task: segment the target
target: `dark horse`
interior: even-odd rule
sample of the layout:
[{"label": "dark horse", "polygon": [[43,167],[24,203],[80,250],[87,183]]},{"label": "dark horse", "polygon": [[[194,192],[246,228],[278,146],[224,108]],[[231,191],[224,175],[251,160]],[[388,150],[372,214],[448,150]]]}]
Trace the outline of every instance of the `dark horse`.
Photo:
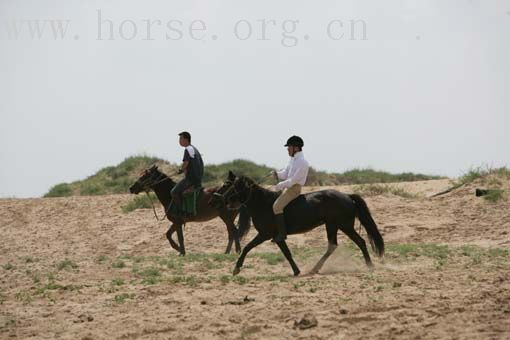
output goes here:
[{"label": "dark horse", "polygon": [[[305,233],[325,223],[328,240],[328,249],[311,271],[311,275],[317,273],[321,268],[329,256],[333,253],[337,246],[337,230],[341,230],[361,249],[366,263],[369,267],[373,266],[364,240],[354,229],[355,218],[357,217],[366,230],[372,247],[378,256],[382,257],[384,253],[384,242],[364,200],[357,194],[348,195],[335,190],[322,190],[300,196],[289,204],[284,211],[287,230],[288,234]],[[237,209],[243,205],[247,207],[249,214],[258,233],[244,248],[236,264],[233,274],[235,275],[239,273],[248,252],[258,245],[273,237],[276,233],[275,219],[272,206],[279,194],[263,188],[247,177],[237,177],[230,171],[229,179],[220,189],[213,199],[213,203],[219,205],[226,204],[228,208]],[[295,276],[299,275],[300,271],[293,259],[290,251],[285,241],[276,243],[290,264]]]},{"label": "dark horse", "polygon": [[[230,253],[234,240],[236,252],[240,253],[240,238],[248,231],[250,223],[250,219],[246,209],[229,209],[224,205],[219,205],[219,207],[212,207],[208,203],[218,188],[212,188],[204,190],[200,195],[197,204],[197,215],[192,217],[186,218],[175,216],[168,212],[171,201],[171,190],[176,184],[172,179],[160,171],[155,164],[153,166],[143,171],[139,178],[129,189],[131,193],[137,194],[143,191],[147,192],[153,190],[164,208],[167,219],[172,222],[169,229],[166,234],[168,240],[171,246],[183,256],[185,253],[183,230],[183,225],[188,222],[196,222],[207,221],[219,216],[227,226],[228,236],[228,244],[225,253]],[[173,240],[172,234],[177,231],[179,245]],[[240,215],[239,220],[239,231],[234,223],[235,219],[238,214]]]}]

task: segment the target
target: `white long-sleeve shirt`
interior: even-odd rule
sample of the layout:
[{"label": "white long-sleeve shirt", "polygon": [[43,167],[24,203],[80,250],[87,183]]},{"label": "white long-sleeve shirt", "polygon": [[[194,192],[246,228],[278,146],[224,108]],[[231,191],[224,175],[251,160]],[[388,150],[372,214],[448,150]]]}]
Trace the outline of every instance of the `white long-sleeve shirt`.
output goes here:
[{"label": "white long-sleeve shirt", "polygon": [[275,187],[276,190],[282,190],[290,187],[296,184],[303,186],[305,185],[309,169],[309,163],[305,160],[304,155],[302,151],[295,153],[293,157],[291,157],[289,163],[286,168],[282,170],[277,172],[278,179],[283,181],[278,183]]}]

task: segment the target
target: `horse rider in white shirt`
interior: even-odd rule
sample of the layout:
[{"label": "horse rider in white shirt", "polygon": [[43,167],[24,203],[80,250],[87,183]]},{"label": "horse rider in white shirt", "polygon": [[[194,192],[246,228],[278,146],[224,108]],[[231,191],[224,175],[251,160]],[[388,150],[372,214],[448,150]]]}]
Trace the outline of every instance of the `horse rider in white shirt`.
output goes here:
[{"label": "horse rider in white shirt", "polygon": [[303,139],[298,136],[291,136],[285,145],[291,158],[286,168],[280,171],[271,171],[272,175],[278,180],[282,180],[274,187],[278,191],[283,190],[282,192],[273,205],[273,211],[275,215],[277,230],[277,235],[273,238],[273,242],[280,242],[286,239],[286,229],[284,219],[284,209],[289,203],[300,195],[302,187],[305,185],[309,169],[309,164],[305,159],[302,149],[304,145]]}]

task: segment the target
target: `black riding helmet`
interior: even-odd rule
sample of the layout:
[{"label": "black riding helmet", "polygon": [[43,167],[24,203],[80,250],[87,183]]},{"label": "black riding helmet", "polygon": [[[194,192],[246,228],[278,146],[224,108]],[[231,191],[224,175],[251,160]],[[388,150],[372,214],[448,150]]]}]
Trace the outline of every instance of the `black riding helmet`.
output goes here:
[{"label": "black riding helmet", "polygon": [[294,135],[288,139],[286,144],[284,145],[285,147],[289,146],[302,147],[304,146],[304,142],[302,138]]}]

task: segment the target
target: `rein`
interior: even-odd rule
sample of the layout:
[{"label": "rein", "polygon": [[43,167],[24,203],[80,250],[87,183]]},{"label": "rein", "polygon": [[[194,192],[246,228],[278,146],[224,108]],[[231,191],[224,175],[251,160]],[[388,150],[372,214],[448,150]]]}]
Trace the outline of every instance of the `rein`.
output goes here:
[{"label": "rein", "polygon": [[[168,211],[169,207],[165,209],[165,217],[164,217],[160,219],[157,214],[154,203],[151,197],[150,198],[149,190],[154,186],[163,182],[167,180],[170,180],[170,177],[165,176],[164,178],[153,183],[152,182],[149,186],[149,182],[153,179],[148,179],[141,184],[142,187],[147,196],[148,197],[152,207],[154,215],[158,222],[159,221],[164,221],[166,217],[167,219],[168,217]],[[160,177],[165,174],[160,174],[159,177]]]},{"label": "rein", "polygon": [[[226,195],[232,191],[233,190],[236,195],[240,196],[240,193],[235,187],[233,183],[223,194],[217,194],[220,196],[224,199]],[[249,191],[247,199],[243,202],[241,200],[239,201],[241,205],[246,207],[246,205],[251,198],[253,191],[253,186],[257,185],[254,182],[253,184],[249,186]],[[237,210],[235,209],[230,209],[229,207],[229,210]]]},{"label": "rein", "polygon": [[165,209],[165,217],[161,218],[161,219],[159,218],[156,211],[155,206],[151,197],[150,196],[149,191],[145,190],[145,192],[147,196],[148,197],[152,207],[154,215],[157,220],[158,221],[162,221],[166,219],[164,218],[167,217],[167,212]]}]

